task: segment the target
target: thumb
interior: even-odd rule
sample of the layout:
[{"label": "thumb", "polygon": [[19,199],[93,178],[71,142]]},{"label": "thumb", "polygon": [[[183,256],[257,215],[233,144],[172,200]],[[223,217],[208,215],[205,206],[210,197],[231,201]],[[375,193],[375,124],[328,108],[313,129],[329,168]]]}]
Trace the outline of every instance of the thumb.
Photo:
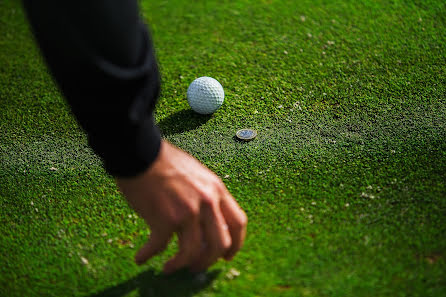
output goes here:
[{"label": "thumb", "polygon": [[135,257],[136,264],[141,265],[149,259],[161,252],[166,248],[170,240],[172,233],[164,233],[153,231],[149,239],[138,252]]}]

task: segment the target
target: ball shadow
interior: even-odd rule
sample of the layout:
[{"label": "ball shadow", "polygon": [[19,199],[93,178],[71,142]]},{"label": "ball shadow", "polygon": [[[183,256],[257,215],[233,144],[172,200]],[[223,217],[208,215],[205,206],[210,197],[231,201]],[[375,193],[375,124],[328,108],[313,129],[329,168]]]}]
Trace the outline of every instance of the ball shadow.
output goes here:
[{"label": "ball shadow", "polygon": [[182,110],[177,112],[158,122],[158,126],[160,129],[163,136],[168,136],[174,134],[180,133],[195,129],[204,124],[213,116],[211,115],[201,115],[197,113],[190,109],[185,109],[187,110]]}]

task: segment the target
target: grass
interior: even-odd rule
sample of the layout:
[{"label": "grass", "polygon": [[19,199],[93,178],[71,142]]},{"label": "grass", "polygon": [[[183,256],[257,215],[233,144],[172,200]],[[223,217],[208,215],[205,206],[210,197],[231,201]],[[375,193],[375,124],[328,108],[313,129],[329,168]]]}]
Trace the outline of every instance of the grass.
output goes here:
[{"label": "grass", "polygon": [[[128,206],[92,151],[47,72],[29,32],[22,10],[15,0],[0,1],[0,223],[0,296],[383,296],[446,296],[446,5],[441,1],[248,1],[199,1],[192,5],[183,1],[141,1],[142,14],[151,27],[163,78],[163,91],[157,107],[156,118],[165,138],[192,154],[221,176],[250,218],[246,245],[232,263],[220,262],[205,275],[198,277],[182,272],[168,278],[160,274],[162,263],[176,251],[175,243],[164,253],[140,268],[133,263],[133,255],[149,233],[148,229]],[[189,110],[185,96],[188,84],[198,76],[212,76],[221,82],[226,92],[225,104],[211,117],[197,116]],[[253,142],[241,143],[233,139],[235,132],[244,127],[256,128],[260,134]],[[231,268],[240,271],[238,278],[231,275]]]}]

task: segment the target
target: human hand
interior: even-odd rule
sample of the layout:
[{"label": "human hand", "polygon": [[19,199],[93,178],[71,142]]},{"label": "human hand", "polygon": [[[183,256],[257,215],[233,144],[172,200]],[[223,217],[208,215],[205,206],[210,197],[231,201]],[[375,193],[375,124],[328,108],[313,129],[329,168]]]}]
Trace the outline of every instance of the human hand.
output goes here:
[{"label": "human hand", "polygon": [[166,141],[162,141],[159,155],[153,164],[142,175],[132,178],[117,178],[117,183],[120,189],[126,197],[129,203],[142,217],[151,228],[151,234],[147,243],[140,249],[135,258],[136,263],[141,264],[165,249],[175,232],[178,236],[179,252],[164,265],[164,273],[170,273],[182,268],[188,267],[195,272],[201,271],[206,269],[222,257],[227,260],[231,260],[243,245],[246,232],[247,217],[234,199],[218,176],[190,155],[172,145]]}]

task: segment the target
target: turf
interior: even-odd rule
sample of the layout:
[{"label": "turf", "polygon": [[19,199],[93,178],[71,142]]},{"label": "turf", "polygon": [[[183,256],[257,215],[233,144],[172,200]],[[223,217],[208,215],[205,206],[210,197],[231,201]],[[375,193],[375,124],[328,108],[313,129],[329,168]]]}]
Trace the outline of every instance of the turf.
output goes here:
[{"label": "turf", "polygon": [[[444,1],[324,1],[320,0],[286,1],[193,1],[141,1],[143,17],[150,24],[162,74],[163,88],[155,116],[165,138],[192,154],[221,176],[250,219],[246,244],[233,262],[219,262],[206,274],[196,276],[182,272],[167,278],[160,273],[163,262],[176,251],[174,242],[166,253],[139,267],[133,263],[133,255],[149,233],[144,223],[128,206],[90,148],[44,66],[30,33],[18,1],[4,0],[0,2],[0,223],[0,296],[359,296],[446,296],[446,6]],[[211,117],[198,116],[190,111],[185,96],[188,84],[198,76],[212,76],[221,82],[226,92],[225,104]],[[244,144],[233,139],[237,129],[255,128],[260,133],[254,141]]]}]

